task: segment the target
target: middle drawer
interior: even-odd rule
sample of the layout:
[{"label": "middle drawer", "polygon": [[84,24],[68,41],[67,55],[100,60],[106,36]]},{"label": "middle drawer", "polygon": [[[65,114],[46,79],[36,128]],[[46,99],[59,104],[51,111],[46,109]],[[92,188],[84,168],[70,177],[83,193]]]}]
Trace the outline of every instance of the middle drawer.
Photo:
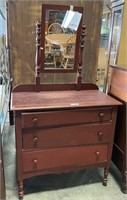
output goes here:
[{"label": "middle drawer", "polygon": [[31,149],[42,149],[58,147],[67,146],[71,146],[89,144],[102,143],[106,143],[110,142],[113,136],[112,131],[112,125],[110,124],[103,124],[99,125],[92,124],[88,125],[72,126],[65,127],[51,128],[25,129],[21,130],[23,131],[23,148],[24,150]]}]

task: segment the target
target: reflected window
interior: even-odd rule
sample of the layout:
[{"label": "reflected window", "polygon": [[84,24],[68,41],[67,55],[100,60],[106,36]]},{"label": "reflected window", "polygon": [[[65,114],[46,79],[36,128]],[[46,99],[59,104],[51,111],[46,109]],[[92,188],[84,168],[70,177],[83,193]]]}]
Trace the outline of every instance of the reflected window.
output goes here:
[{"label": "reflected window", "polygon": [[108,48],[109,35],[110,31],[111,18],[111,14],[109,13],[105,15],[104,14],[102,20],[101,33],[100,48]]},{"label": "reflected window", "polygon": [[119,7],[114,10],[113,17],[112,32],[111,43],[110,58],[109,63],[112,64],[116,64],[117,62],[118,53],[119,47],[120,39],[122,24],[122,6]]}]

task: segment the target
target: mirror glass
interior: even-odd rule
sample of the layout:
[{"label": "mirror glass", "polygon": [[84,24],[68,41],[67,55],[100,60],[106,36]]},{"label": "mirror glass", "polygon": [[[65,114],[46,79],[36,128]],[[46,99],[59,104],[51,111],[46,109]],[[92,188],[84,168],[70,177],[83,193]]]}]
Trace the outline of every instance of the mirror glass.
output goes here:
[{"label": "mirror glass", "polygon": [[122,27],[122,21],[123,9],[123,5],[119,6],[118,6],[113,9],[113,22],[112,26],[111,39],[110,43],[111,43],[110,53],[109,64],[117,64],[118,54],[120,42],[121,31]]},{"label": "mirror glass", "polygon": [[[62,72],[69,71],[67,72],[74,71],[74,73],[77,69],[78,59],[78,54],[79,48],[80,40],[81,20],[77,30],[76,32],[75,30],[68,28],[63,28],[61,25],[65,16],[66,12],[66,11],[70,9],[70,6],[55,5],[43,4],[42,7],[41,31],[41,58],[40,56],[41,67],[42,71],[51,72]],[[83,11],[82,7],[73,7],[73,10],[82,13]]]}]

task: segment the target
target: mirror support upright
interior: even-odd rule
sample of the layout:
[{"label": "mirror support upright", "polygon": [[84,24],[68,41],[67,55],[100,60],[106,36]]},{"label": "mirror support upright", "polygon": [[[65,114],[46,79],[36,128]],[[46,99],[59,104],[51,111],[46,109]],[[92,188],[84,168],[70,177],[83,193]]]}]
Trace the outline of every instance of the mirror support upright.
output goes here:
[{"label": "mirror support upright", "polygon": [[36,92],[40,92],[40,69],[41,71],[40,66],[40,55],[39,57],[40,51],[40,46],[41,32],[41,26],[40,22],[37,22],[36,25],[36,50],[35,65],[36,63],[35,72],[35,79],[36,83],[35,86],[35,90]]},{"label": "mirror support upright", "polygon": [[78,63],[77,78],[77,90],[81,90],[82,78],[82,74],[81,76],[82,72],[82,57],[84,46],[84,40],[87,34],[86,29],[86,25],[84,24],[83,23],[81,31],[80,44],[79,56]]}]

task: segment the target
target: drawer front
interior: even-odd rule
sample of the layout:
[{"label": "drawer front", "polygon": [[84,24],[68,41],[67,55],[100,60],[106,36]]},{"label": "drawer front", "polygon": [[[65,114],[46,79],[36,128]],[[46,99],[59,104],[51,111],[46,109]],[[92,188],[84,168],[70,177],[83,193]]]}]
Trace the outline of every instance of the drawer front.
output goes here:
[{"label": "drawer front", "polygon": [[38,127],[45,126],[51,126],[62,125],[83,123],[94,122],[111,121],[112,117],[112,107],[105,107],[107,108],[86,109],[78,110],[74,110],[68,111],[70,110],[64,111],[60,111],[44,112],[26,113],[22,113],[22,128]]},{"label": "drawer front", "polygon": [[24,129],[23,132],[23,148],[24,150],[31,149],[42,149],[58,147],[67,146],[72,146],[88,144],[103,143],[109,143],[112,139],[113,141],[112,126],[111,124],[103,124],[101,125],[86,125],[76,126],[52,128],[44,129],[40,128],[36,129]]},{"label": "drawer front", "polygon": [[23,152],[23,171],[24,173],[27,172],[50,169],[64,167],[70,167],[75,165],[76,166],[96,164],[103,163],[107,162],[108,149],[108,145],[104,144],[106,145],[85,146],[73,147],[63,148],[59,148],[46,150],[29,152]]}]

